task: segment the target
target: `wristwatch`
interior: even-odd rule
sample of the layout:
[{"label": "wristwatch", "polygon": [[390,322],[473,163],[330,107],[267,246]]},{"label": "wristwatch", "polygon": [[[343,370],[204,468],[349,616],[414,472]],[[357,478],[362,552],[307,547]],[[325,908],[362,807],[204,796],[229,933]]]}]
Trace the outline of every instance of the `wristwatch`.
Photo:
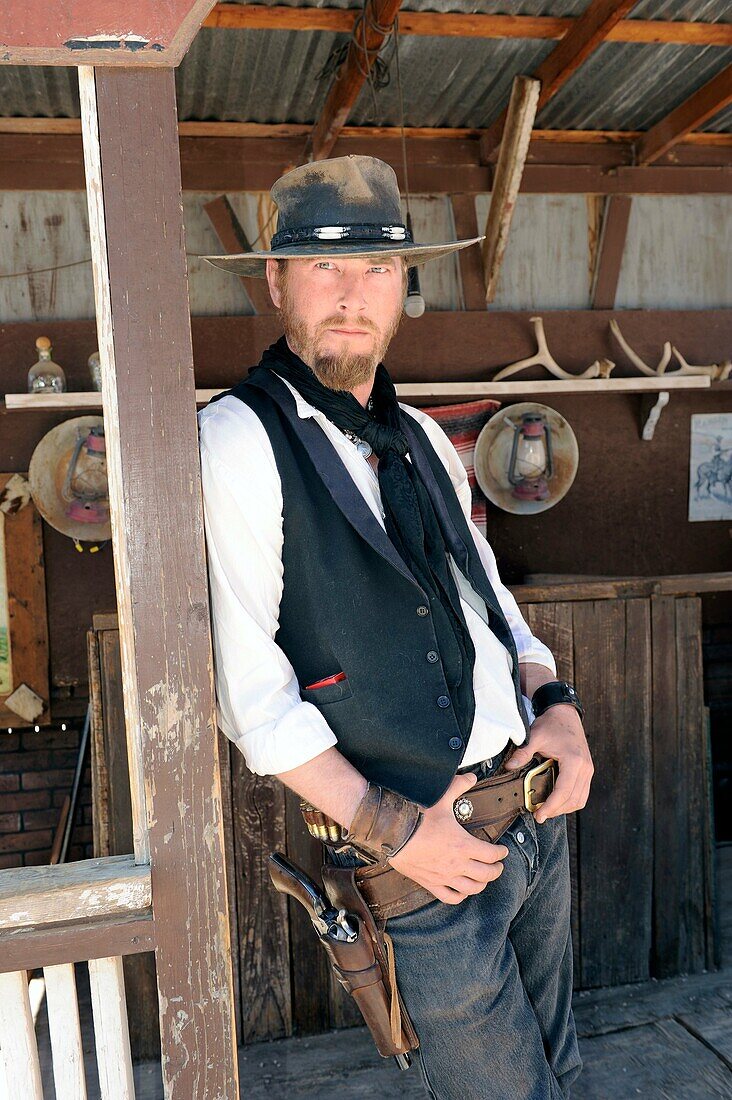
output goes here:
[{"label": "wristwatch", "polygon": [[584,714],[584,710],[581,704],[575,688],[572,684],[566,681],[558,680],[548,682],[540,686],[532,695],[531,702],[536,718],[550,707],[559,704],[569,704],[577,710],[582,720]]}]

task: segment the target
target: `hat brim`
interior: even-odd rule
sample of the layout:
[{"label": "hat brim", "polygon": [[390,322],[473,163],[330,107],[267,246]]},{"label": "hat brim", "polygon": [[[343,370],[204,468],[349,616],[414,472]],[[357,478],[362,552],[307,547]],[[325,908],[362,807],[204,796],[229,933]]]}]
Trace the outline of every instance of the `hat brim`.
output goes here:
[{"label": "hat brim", "polygon": [[356,246],[348,241],[336,242],[320,242],[281,248],[274,251],[265,250],[239,254],[209,255],[200,257],[214,266],[241,276],[266,277],[266,259],[295,259],[336,256],[347,258],[364,256],[383,257],[400,254],[407,257],[409,267],[418,265],[470,246],[485,239],[480,237],[443,244],[430,245],[390,242],[389,248],[380,248],[368,241]]}]

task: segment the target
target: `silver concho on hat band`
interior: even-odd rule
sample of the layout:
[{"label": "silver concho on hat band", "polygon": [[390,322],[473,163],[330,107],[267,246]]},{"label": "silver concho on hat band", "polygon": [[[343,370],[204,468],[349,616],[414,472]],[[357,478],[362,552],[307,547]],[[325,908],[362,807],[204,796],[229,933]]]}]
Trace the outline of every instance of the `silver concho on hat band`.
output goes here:
[{"label": "silver concho on hat band", "polygon": [[461,824],[469,821],[472,817],[474,810],[474,806],[470,799],[463,797],[456,801],[453,808],[456,819]]}]

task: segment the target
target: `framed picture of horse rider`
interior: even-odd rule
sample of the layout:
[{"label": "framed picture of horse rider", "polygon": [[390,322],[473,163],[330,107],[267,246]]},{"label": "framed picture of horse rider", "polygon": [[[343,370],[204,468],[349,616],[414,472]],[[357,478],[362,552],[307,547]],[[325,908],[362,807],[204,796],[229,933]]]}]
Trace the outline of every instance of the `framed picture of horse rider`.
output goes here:
[{"label": "framed picture of horse rider", "polygon": [[691,416],[689,521],[732,520],[732,414],[718,413],[714,414],[695,414]]}]

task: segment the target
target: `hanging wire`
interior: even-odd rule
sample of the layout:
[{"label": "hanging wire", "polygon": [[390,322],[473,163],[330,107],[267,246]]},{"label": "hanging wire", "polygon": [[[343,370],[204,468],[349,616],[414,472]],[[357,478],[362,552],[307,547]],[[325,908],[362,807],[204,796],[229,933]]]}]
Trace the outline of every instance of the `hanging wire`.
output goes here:
[{"label": "hanging wire", "polygon": [[[363,0],[362,7],[355,19],[353,28],[347,41],[340,45],[334,46],[317,76],[318,81],[330,77],[339,80],[342,75],[342,67],[352,47],[354,47],[353,55],[359,72],[367,80],[371,93],[374,118],[378,109],[376,91],[389,85],[391,77],[390,68],[391,58],[383,57],[383,50],[388,43],[394,40],[394,32],[396,21],[390,26],[381,25],[373,16],[370,0]],[[382,40],[376,47],[369,47],[367,43],[367,29],[371,29],[382,36]]]},{"label": "hanging wire", "polygon": [[[46,267],[38,269],[30,269],[4,273],[0,273],[0,279],[6,279],[20,277],[25,277],[54,272],[60,270],[92,263],[92,257],[91,256],[80,260]],[[254,247],[262,237],[276,213],[276,209],[268,218],[258,236],[252,242],[251,247]],[[203,258],[211,253],[202,254],[187,252],[185,254],[187,258]]]},{"label": "hanging wire", "polygon": [[401,139],[407,216],[410,223],[409,227],[411,232],[411,213],[405,131],[405,116],[400,64],[400,56],[399,45],[400,39],[397,14],[394,24],[395,33],[394,38],[394,47],[400,114]]}]

